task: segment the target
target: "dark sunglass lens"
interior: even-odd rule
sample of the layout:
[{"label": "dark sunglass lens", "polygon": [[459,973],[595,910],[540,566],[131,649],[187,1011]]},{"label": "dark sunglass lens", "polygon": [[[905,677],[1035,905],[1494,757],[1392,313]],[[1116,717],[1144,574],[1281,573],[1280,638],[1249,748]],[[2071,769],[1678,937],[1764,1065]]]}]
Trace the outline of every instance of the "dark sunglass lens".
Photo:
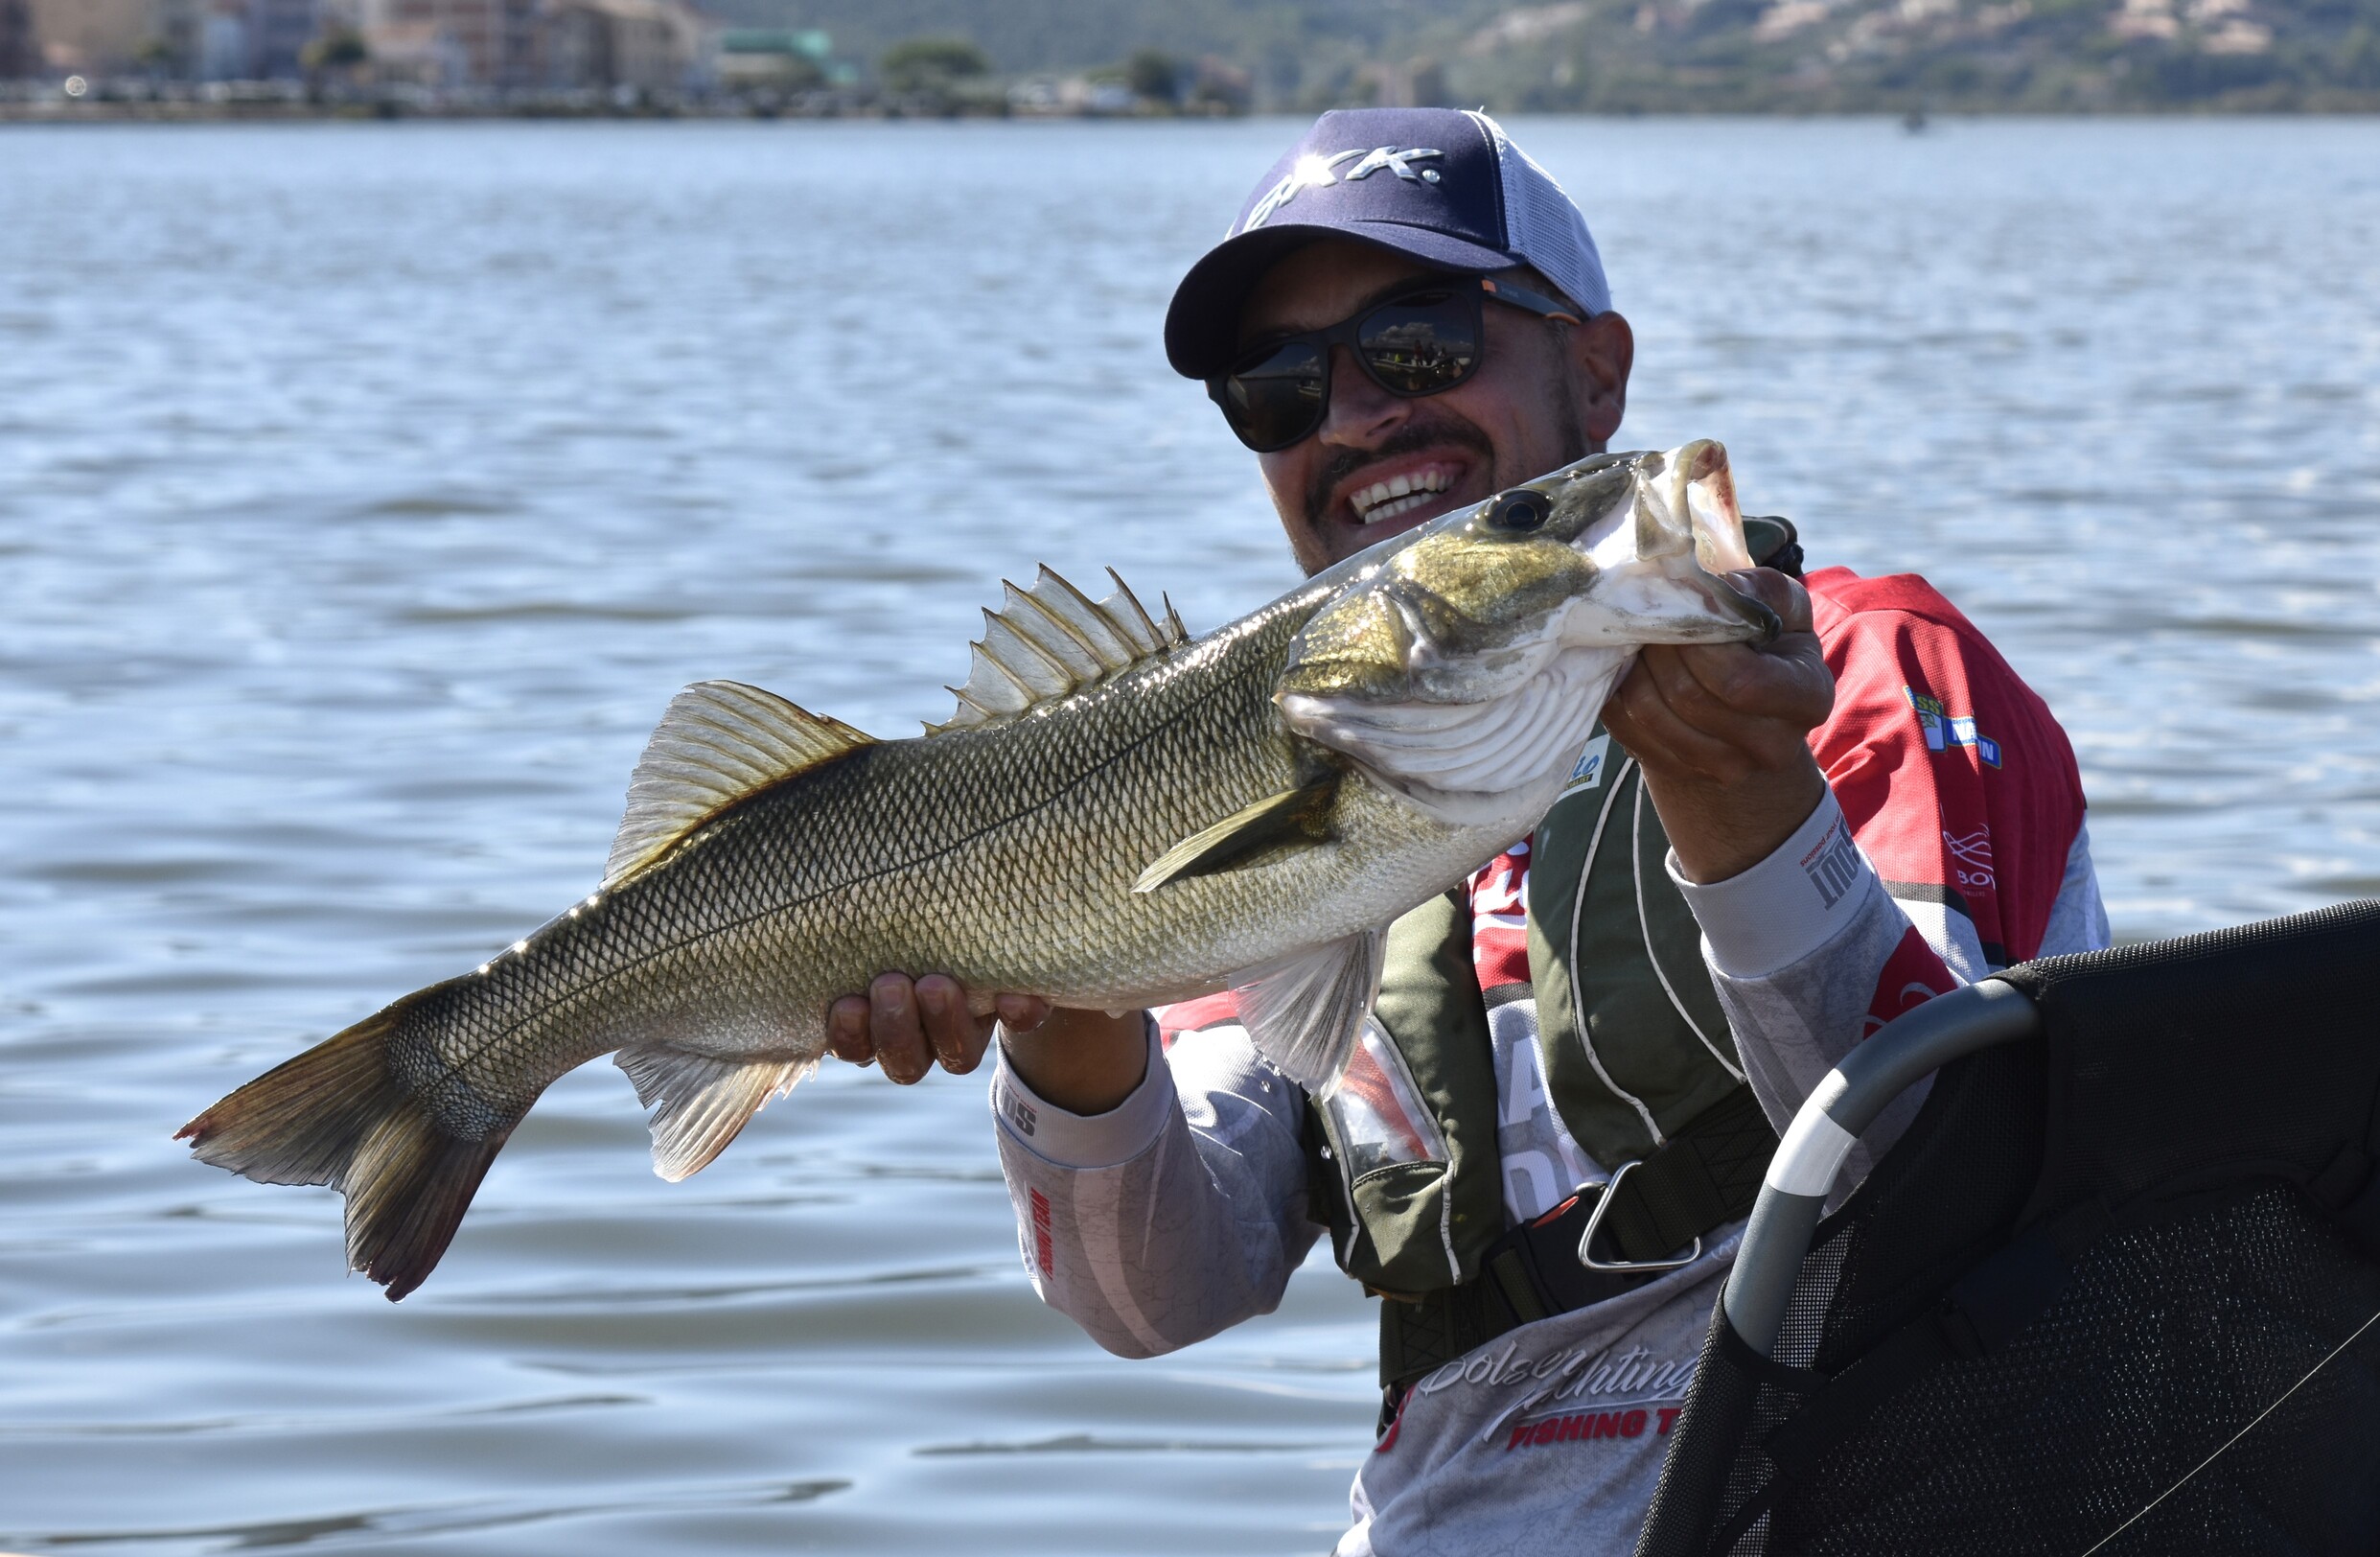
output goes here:
[{"label": "dark sunglass lens", "polygon": [[1232,427],[1244,442],[1260,451],[1283,447],[1304,437],[1320,419],[1324,407],[1324,358],[1314,341],[1290,341],[1258,355],[1223,378],[1216,398]]},{"label": "dark sunglass lens", "polygon": [[1381,383],[1400,394],[1422,395],[1451,387],[1469,374],[1478,358],[1479,316],[1476,298],[1448,291],[1429,291],[1396,299],[1366,314],[1359,327],[1357,345],[1370,370]]}]

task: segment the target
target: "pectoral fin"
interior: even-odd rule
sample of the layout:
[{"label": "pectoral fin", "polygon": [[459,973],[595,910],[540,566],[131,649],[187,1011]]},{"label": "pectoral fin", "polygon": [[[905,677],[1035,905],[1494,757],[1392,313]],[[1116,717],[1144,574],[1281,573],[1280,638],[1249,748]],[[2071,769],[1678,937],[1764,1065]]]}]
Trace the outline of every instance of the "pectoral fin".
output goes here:
[{"label": "pectoral fin", "polygon": [[1172,880],[1218,871],[1255,851],[1273,847],[1310,847],[1328,841],[1326,822],[1329,803],[1341,779],[1335,772],[1307,784],[1262,800],[1177,843],[1145,869],[1131,888],[1135,894],[1146,894]]},{"label": "pectoral fin", "polygon": [[1258,1053],[1318,1100],[1326,1100],[1335,1089],[1381,985],[1385,928],[1355,935],[1258,970],[1236,990],[1238,1013]]}]

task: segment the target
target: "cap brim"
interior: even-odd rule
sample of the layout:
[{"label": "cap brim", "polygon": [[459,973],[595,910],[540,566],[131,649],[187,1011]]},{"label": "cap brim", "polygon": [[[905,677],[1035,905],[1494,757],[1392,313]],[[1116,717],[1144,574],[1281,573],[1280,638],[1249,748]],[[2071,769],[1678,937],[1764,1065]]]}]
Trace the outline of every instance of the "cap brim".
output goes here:
[{"label": "cap brim", "polygon": [[1166,353],[1173,369],[1187,378],[1205,379],[1225,371],[1236,353],[1240,311],[1248,294],[1264,273],[1289,251],[1320,239],[1350,239],[1417,259],[1434,267],[1460,273],[1484,274],[1523,263],[1509,253],[1429,229],[1383,221],[1326,225],[1286,223],[1262,227],[1229,239],[1203,256],[1183,278],[1171,300],[1165,327]]}]

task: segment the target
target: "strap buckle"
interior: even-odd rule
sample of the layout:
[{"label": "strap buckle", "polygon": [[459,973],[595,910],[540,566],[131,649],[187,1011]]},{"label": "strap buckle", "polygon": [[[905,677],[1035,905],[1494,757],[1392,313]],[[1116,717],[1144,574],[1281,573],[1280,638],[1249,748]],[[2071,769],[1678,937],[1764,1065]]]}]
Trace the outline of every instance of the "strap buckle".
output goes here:
[{"label": "strap buckle", "polygon": [[1630,1160],[1618,1168],[1605,1185],[1579,1242],[1576,1258],[1585,1269],[1607,1274],[1649,1274],[1682,1268],[1698,1259],[1702,1251],[1702,1241],[1699,1233],[1694,1237],[1691,1249],[1683,1257],[1660,1260],[1637,1261],[1623,1260],[1604,1261],[1592,1256],[1591,1244],[1627,1174],[1643,1165],[1641,1160]]}]

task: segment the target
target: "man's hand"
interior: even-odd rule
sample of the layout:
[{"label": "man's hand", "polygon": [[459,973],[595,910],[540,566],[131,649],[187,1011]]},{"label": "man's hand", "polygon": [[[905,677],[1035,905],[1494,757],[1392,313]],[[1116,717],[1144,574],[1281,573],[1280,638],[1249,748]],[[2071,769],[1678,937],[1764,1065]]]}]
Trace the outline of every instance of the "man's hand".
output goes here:
[{"label": "man's hand", "polygon": [[902,973],[883,973],[871,982],[867,994],[843,995],[830,1005],[827,1021],[827,1052],[858,1065],[881,1060],[887,1078],[906,1086],[923,1080],[937,1060],[953,1075],[968,1074],[981,1063],[996,1019],[1014,1032],[1039,1027],[1051,1012],[1047,1003],[1029,996],[1005,994],[997,998],[995,1013],[979,1016],[970,1013],[966,992],[955,979],[937,974],[915,980]]},{"label": "man's hand", "polygon": [[1809,595],[1798,583],[1769,569],[1730,573],[1728,582],[1777,611],[1786,631],[1770,644],[1649,645],[1604,711],[1606,728],[1639,763],[1682,871],[1698,884],[1727,879],[1760,862],[1793,833],[1820,802],[1827,785],[1807,745],[1807,733],[1824,720],[1833,708],[1834,683],[1813,631]]},{"label": "man's hand", "polygon": [[937,1060],[951,1074],[968,1074],[981,1063],[996,1020],[1006,1035],[1010,1062],[1026,1084],[1048,1103],[1088,1116],[1111,1110],[1139,1086],[1147,1069],[1144,1012],[1111,1016],[1103,1012],[1053,1008],[1037,997],[1005,992],[996,997],[994,1014],[971,1015],[966,992],[957,980],[937,973],[914,980],[902,973],[884,973],[871,982],[867,993],[843,996],[831,1004],[827,1020],[827,1052],[858,1065],[880,1059],[888,1079],[906,1086],[923,1080]]}]

